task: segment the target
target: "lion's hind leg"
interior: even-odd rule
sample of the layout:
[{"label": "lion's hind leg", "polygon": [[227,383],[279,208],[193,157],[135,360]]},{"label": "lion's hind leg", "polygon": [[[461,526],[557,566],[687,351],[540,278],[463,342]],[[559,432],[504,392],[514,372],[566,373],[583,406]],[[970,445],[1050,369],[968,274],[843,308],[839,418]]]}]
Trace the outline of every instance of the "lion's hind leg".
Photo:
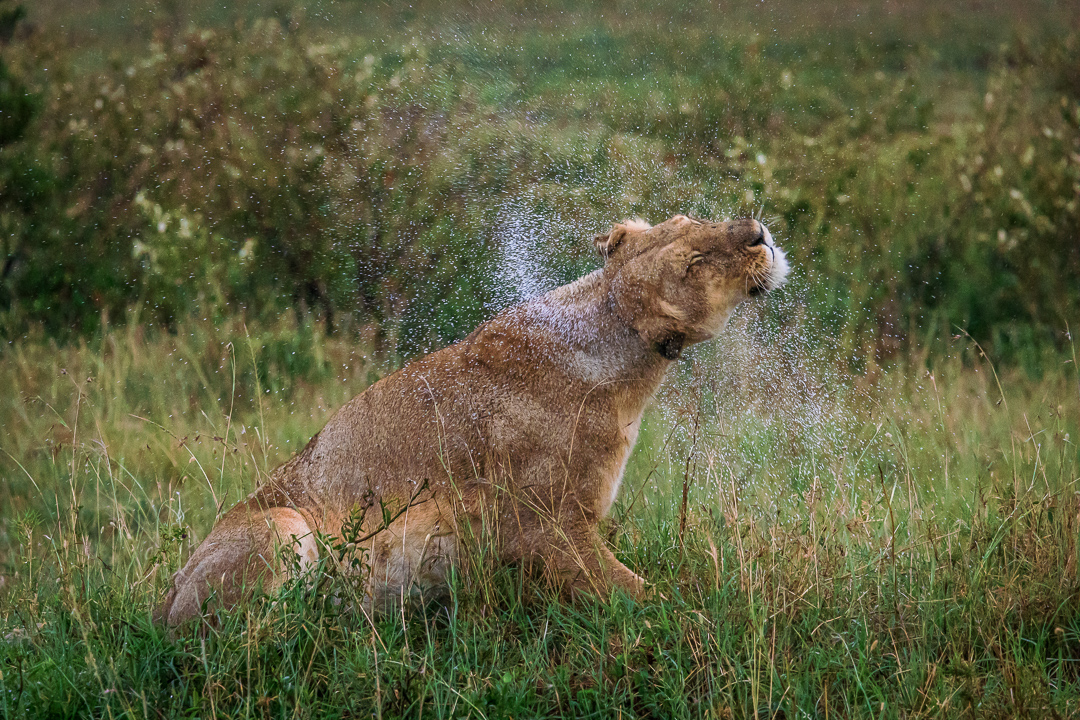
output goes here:
[{"label": "lion's hind leg", "polygon": [[412,506],[391,524],[370,539],[366,546],[369,575],[367,605],[378,611],[395,607],[409,599],[440,594],[445,590],[450,568],[458,557],[458,542],[454,520],[433,499]]},{"label": "lion's hind leg", "polygon": [[202,615],[204,604],[208,602],[215,608],[230,608],[250,597],[260,587],[265,591],[274,591],[284,581],[291,563],[282,555],[290,549],[296,553],[300,571],[306,570],[318,561],[318,551],[315,535],[300,513],[290,508],[276,507],[261,511],[249,506],[239,506],[225,516],[197,548],[183,568],[174,575],[172,588],[154,615],[155,619],[173,627]]}]

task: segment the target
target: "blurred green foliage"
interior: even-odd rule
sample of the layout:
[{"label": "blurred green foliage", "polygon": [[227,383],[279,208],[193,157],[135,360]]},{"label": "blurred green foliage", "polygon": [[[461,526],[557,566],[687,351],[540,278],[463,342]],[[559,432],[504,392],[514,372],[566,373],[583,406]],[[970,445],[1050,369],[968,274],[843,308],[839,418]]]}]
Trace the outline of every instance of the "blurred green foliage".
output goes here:
[{"label": "blurred green foliage", "polygon": [[123,321],[174,327],[179,319],[273,316],[294,310],[408,356],[460,337],[507,298],[492,273],[508,256],[506,207],[523,208],[553,222],[560,249],[544,261],[575,273],[590,267],[584,237],[629,214],[658,221],[677,211],[710,215],[762,213],[794,257],[801,289],[827,332],[842,335],[852,350],[880,357],[963,329],[1005,358],[1024,360],[1062,342],[1068,322],[1080,317],[1080,35],[1061,30],[993,45],[929,34],[922,45],[894,32],[771,37],[694,24],[656,24],[630,4],[615,23],[596,6],[567,18],[493,25],[463,16],[434,32],[410,31],[397,15],[348,34],[284,11],[184,30],[175,6],[150,39],[118,44],[100,60],[55,28],[15,34],[0,67],[0,334],[11,340],[36,327],[61,340]]}]

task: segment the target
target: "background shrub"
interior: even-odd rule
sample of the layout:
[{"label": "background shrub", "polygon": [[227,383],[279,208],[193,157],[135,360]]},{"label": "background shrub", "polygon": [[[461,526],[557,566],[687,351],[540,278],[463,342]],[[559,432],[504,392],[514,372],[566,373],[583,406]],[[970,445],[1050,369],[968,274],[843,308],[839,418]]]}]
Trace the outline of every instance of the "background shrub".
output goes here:
[{"label": "background shrub", "polygon": [[[760,36],[690,24],[676,38],[642,10],[615,24],[596,14],[564,20],[553,13],[496,27],[462,13],[450,25],[379,35],[402,17],[390,17],[350,34],[279,11],[266,16],[247,7],[233,23],[197,27],[177,19],[88,63],[87,47],[67,47],[59,30],[26,32],[7,47],[0,82],[3,202],[2,333],[15,339],[34,325],[61,339],[132,319],[169,328],[184,317],[272,317],[288,311],[361,334],[383,349],[409,355],[457,339],[500,306],[589,269],[586,236],[623,216],[763,214],[793,251],[808,301],[820,304],[823,327],[857,352],[878,357],[963,330],[1009,359],[1059,346],[1077,309],[1080,283],[1080,108],[1076,85],[1077,34],[1041,31],[952,48],[897,24],[880,28],[881,39],[836,31],[827,44],[792,35],[767,44]],[[532,277],[510,281],[500,267],[531,262]]]}]

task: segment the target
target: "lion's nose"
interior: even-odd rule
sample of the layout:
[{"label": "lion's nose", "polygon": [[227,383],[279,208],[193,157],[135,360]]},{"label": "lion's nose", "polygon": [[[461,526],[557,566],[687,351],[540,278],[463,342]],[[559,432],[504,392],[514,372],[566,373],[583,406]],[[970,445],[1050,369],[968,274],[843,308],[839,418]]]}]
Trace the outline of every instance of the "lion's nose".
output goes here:
[{"label": "lion's nose", "polygon": [[768,232],[762,224],[755,221],[757,232],[753,234],[751,234],[748,246],[752,247],[765,244]]}]

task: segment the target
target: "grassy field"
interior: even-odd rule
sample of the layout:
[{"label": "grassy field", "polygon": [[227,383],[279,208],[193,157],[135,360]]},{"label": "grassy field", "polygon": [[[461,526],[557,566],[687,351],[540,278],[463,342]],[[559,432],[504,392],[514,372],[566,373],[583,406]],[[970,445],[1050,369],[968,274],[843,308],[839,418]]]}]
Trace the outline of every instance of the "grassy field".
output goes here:
[{"label": "grassy field", "polygon": [[[648,11],[632,3],[546,5],[310,3],[302,14],[291,4],[41,1],[3,53],[10,77],[35,95],[33,123],[0,143],[4,266],[0,288],[0,620],[0,713],[5,717],[875,717],[1080,717],[1080,370],[1072,332],[1080,325],[1080,59],[1075,9],[1058,3],[831,5],[812,13],[796,2]],[[762,211],[796,266],[790,287],[741,309],[722,339],[689,352],[657,395],[605,533],[619,558],[651,584],[642,603],[618,595],[568,604],[519,568],[491,568],[480,547],[452,579],[449,595],[374,618],[354,609],[350,581],[328,571],[223,618],[219,629],[170,638],[149,619],[172,574],[218,516],[307,441],[343,402],[418,353],[456,339],[502,305],[591,269],[590,233],[628,214],[658,220],[678,210],[708,215]]]},{"label": "grassy field", "polygon": [[[239,326],[191,325],[176,337],[147,339],[119,330],[82,347],[22,346],[5,354],[0,373],[9,388],[2,408],[8,466],[3,491],[2,707],[6,716],[128,715],[529,717],[538,716],[836,717],[1071,716],[1080,713],[1080,626],[1077,563],[1080,392],[1074,364],[1048,369],[1041,381],[995,369],[965,340],[928,372],[924,357],[872,377],[851,375],[839,357],[811,362],[798,335],[774,335],[751,307],[714,348],[697,349],[665,386],[650,416],[608,529],[619,558],[648,579],[656,594],[638,605],[619,596],[567,605],[515,569],[492,570],[479,558],[454,577],[450,597],[376,619],[326,603],[302,584],[225,620],[219,631],[168,640],[148,617],[184,550],[206,533],[215,517],[318,429],[335,407],[381,372],[347,342],[284,327],[254,335]],[[327,575],[319,589],[349,597],[348,582]]]}]

